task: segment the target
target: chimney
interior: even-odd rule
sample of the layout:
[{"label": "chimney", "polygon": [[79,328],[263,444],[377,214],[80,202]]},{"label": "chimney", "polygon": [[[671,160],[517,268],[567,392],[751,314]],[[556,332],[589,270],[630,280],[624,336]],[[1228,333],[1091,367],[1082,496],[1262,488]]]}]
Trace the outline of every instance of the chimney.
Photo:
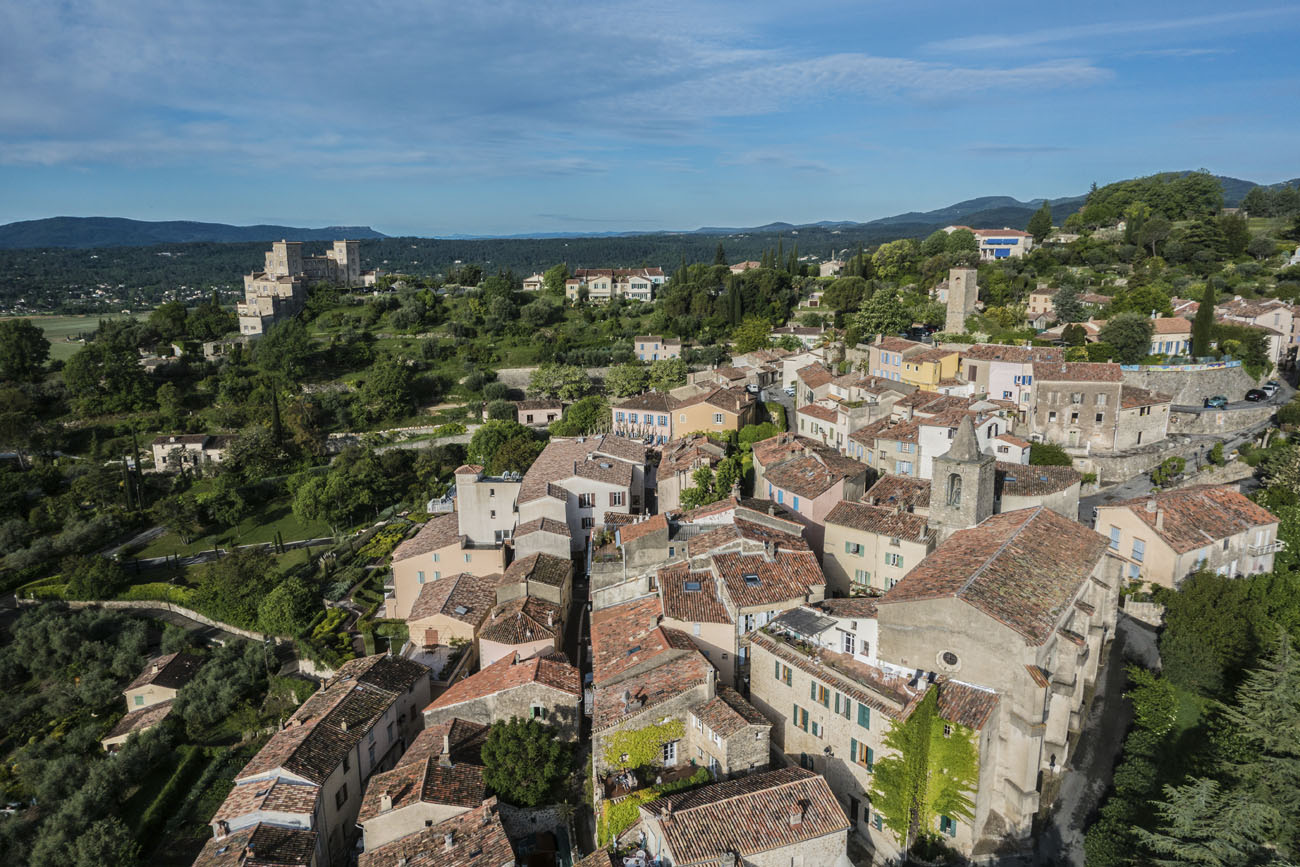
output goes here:
[{"label": "chimney", "polygon": [[340,727],[341,731],[346,732],[348,731],[348,723],[346,719],[340,721]]},{"label": "chimney", "polygon": [[249,844],[244,851],[245,861],[253,861],[256,857],[256,852],[253,846]]},{"label": "chimney", "polygon": [[796,806],[788,813],[788,822],[791,827],[797,827],[802,825],[804,817],[804,813],[801,807]]},{"label": "chimney", "polygon": [[380,812],[386,812],[393,810],[393,800],[390,792],[386,790],[381,794],[380,801]]},{"label": "chimney", "polygon": [[159,664],[155,661],[152,665],[152,673],[156,675],[159,672],[160,668]]},{"label": "chimney", "polygon": [[444,732],[442,740],[443,745],[442,749],[443,755],[450,755],[451,750],[450,739],[450,726],[449,724],[447,731]]},{"label": "chimney", "polygon": [[1164,519],[1165,513],[1163,509],[1158,509],[1156,513],[1155,525],[1156,531],[1163,531],[1164,527]]},{"label": "chimney", "polygon": [[227,836],[230,832],[229,825],[226,820],[218,820],[214,823],[215,837],[219,840]]},{"label": "chimney", "polygon": [[548,627],[554,626],[554,612],[549,610],[547,617],[547,623]]},{"label": "chimney", "polygon": [[1146,501],[1145,508],[1146,512],[1151,513],[1156,513],[1158,510],[1156,499],[1150,498]]},{"label": "chimney", "polygon": [[453,831],[446,831],[443,836],[445,850],[449,851],[453,849],[455,844]]}]

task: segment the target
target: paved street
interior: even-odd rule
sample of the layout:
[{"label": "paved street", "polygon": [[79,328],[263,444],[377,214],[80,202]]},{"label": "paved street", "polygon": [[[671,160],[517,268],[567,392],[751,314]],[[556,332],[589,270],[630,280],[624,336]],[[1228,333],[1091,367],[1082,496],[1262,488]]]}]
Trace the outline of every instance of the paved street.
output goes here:
[{"label": "paved street", "polygon": [[1155,629],[1121,614],[1111,651],[1098,677],[1096,695],[1060,789],[1052,817],[1036,841],[1034,863],[1040,867],[1085,867],[1082,838],[1111,782],[1116,761],[1132,716],[1131,704],[1124,698],[1125,678],[1124,668],[1128,661],[1155,668],[1159,663]]}]

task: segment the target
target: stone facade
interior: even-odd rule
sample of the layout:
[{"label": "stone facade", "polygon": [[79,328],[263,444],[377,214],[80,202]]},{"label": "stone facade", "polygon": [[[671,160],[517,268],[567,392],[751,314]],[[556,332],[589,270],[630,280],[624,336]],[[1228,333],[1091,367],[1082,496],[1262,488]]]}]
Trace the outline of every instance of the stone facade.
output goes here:
[{"label": "stone facade", "polygon": [[977,279],[978,270],[969,268],[954,268],[949,270],[948,285],[947,311],[944,331],[950,334],[960,334],[966,332],[965,323],[967,318],[975,312],[978,295]]}]

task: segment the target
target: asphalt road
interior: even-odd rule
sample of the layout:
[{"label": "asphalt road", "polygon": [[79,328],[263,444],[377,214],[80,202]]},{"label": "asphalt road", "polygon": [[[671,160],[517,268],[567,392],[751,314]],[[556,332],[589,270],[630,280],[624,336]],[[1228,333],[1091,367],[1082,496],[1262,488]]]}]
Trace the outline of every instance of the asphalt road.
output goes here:
[{"label": "asphalt road", "polygon": [[1223,409],[1213,409],[1198,405],[1176,405],[1171,408],[1176,411],[1194,413],[1217,412],[1256,408],[1268,405],[1278,407],[1283,405],[1290,401],[1296,392],[1286,381],[1279,379],[1280,387],[1276,393],[1266,401],[1254,402],[1243,400],[1230,401]]}]

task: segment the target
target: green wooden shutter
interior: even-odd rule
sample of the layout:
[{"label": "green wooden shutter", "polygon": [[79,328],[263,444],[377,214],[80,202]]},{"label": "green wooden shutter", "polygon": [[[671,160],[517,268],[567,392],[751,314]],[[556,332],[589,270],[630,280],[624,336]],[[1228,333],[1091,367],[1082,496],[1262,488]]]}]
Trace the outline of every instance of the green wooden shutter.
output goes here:
[{"label": "green wooden shutter", "polygon": [[866,762],[868,771],[874,771],[874,752],[870,747],[866,747]]},{"label": "green wooden shutter", "polygon": [[815,680],[810,681],[810,698],[815,702],[817,698],[817,685]]},{"label": "green wooden shutter", "polygon": [[858,710],[858,724],[865,728],[870,728],[870,708],[866,705],[862,703],[859,703]]},{"label": "green wooden shutter", "polygon": [[775,672],[775,677],[779,680],[781,677],[781,662],[774,660]]},{"label": "green wooden shutter", "polygon": [[850,754],[852,763],[857,761],[858,747],[858,743],[855,739],[851,738],[851,745]]}]

